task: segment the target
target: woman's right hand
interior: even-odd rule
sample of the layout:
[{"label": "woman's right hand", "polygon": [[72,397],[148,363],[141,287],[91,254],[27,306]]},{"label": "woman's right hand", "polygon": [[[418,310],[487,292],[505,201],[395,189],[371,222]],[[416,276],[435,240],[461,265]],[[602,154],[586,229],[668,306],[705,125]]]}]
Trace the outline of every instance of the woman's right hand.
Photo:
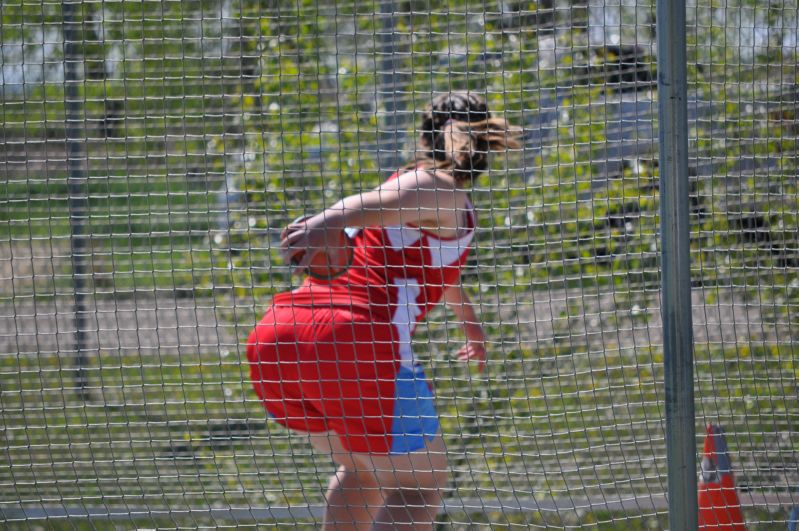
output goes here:
[{"label": "woman's right hand", "polygon": [[282,258],[292,266],[292,273],[297,274],[305,273],[316,255],[320,253],[326,253],[331,256],[331,261],[335,263],[339,261],[337,256],[333,256],[334,253],[345,253],[347,249],[342,249],[338,246],[330,246],[329,241],[335,241],[334,234],[343,230],[338,227],[332,227],[327,224],[324,212],[310,217],[301,218],[292,222],[282,231],[280,245]]}]

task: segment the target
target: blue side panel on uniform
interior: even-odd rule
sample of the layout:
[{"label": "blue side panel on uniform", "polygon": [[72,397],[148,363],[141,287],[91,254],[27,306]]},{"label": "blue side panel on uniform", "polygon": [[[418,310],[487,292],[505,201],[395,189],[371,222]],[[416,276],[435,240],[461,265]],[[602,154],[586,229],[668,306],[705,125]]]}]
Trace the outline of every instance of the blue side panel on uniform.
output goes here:
[{"label": "blue side panel on uniform", "polygon": [[416,365],[413,369],[405,366],[401,367],[396,380],[396,385],[394,409],[394,419],[392,425],[392,434],[391,454],[404,454],[423,449],[425,445],[425,438],[430,439],[436,436],[439,430],[439,422],[434,402],[434,397],[427,380],[425,373],[420,365]]}]

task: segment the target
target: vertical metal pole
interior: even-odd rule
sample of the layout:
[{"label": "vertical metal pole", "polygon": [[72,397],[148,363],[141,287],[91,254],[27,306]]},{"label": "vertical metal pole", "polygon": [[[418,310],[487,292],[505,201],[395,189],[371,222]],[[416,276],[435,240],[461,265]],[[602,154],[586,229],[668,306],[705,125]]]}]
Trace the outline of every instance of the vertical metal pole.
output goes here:
[{"label": "vertical metal pole", "polygon": [[383,58],[380,62],[380,85],[377,90],[383,90],[383,95],[378,99],[383,101],[385,105],[385,116],[378,127],[382,128],[378,137],[378,163],[381,170],[385,170],[389,174],[394,173],[402,163],[400,151],[402,147],[402,136],[398,129],[402,121],[398,115],[404,107],[396,92],[401,85],[398,70],[399,61],[397,57],[396,43],[395,4],[393,0],[380,2],[380,13],[382,21],[380,44],[381,49],[378,53],[382,54]]},{"label": "vertical metal pole", "polygon": [[77,2],[70,0],[62,3],[64,51],[65,85],[66,145],[68,178],[68,199],[71,234],[71,255],[73,290],[75,310],[75,355],[74,359],[75,381],[78,393],[87,399],[86,350],[86,333],[88,328],[87,285],[86,277],[88,273],[86,263],[88,254],[87,235],[85,224],[88,214],[88,200],[85,143],[79,85],[81,78],[79,71],[83,63],[80,26],[82,19]]},{"label": "vertical metal pole", "polygon": [[692,333],[689,210],[686,39],[686,0],[657,0],[657,62],[659,117],[662,271],[662,309],[664,345],[666,426],[669,516],[670,528],[687,531],[698,527],[697,489],[697,455],[696,451],[693,368],[693,338]]}]

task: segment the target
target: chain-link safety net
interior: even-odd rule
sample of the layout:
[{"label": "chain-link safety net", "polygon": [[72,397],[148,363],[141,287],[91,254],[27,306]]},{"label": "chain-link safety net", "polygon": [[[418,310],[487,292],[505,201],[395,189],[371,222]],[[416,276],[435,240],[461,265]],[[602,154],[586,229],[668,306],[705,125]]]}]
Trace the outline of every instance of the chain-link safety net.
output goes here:
[{"label": "chain-link safety net", "polygon": [[[538,527],[651,529],[667,526],[662,330],[660,308],[660,219],[657,126],[656,20],[654,0],[427,1],[283,0],[3,0],[0,7],[0,518],[9,529],[44,528],[254,526],[311,529],[321,524],[333,459],[269,416],[253,387],[247,339],[275,296],[302,284],[280,254],[281,232],[297,216],[319,213],[344,197],[374,189],[421,150],[422,112],[438,94],[465,91],[483,98],[494,115],[521,129],[518,144],[493,155],[490,168],[469,187],[477,224],[460,279],[482,322],[488,356],[484,373],[455,355],[466,340],[459,318],[439,304],[417,326],[411,345],[432,386],[449,473],[437,519],[440,528]],[[688,97],[693,336],[695,343],[697,474],[705,424],[723,425],[741,504],[749,528],[785,528],[799,496],[799,346],[799,253],[797,1],[688,2]]]}]

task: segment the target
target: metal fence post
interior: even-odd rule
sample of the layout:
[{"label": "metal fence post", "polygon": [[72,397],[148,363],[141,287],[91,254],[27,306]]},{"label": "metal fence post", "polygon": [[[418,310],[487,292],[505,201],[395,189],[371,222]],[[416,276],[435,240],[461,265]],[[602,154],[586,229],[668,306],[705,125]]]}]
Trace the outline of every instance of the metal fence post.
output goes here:
[{"label": "metal fence post", "polygon": [[79,71],[83,64],[81,23],[82,19],[77,2],[67,1],[62,4],[63,28],[66,135],[66,144],[68,179],[68,198],[71,238],[71,256],[73,289],[75,310],[75,355],[74,359],[75,381],[77,392],[87,398],[86,354],[86,331],[88,326],[86,297],[88,284],[86,280],[87,273],[86,258],[88,254],[87,235],[85,224],[88,214],[88,200],[85,143],[85,135],[82,130],[84,122],[82,115],[79,85],[81,78]]},{"label": "metal fence post", "polygon": [[384,105],[384,118],[378,122],[379,132],[378,136],[377,153],[378,165],[383,173],[390,175],[397,171],[402,164],[402,157],[401,152],[403,134],[398,130],[404,120],[398,115],[404,110],[404,104],[398,92],[402,84],[398,70],[400,63],[397,54],[396,19],[396,10],[395,1],[380,2],[381,31],[379,40],[381,60],[380,61],[377,92],[377,103]]},{"label": "metal fence post", "polygon": [[657,60],[659,117],[662,284],[662,307],[664,343],[666,428],[669,513],[670,528],[688,531],[698,527],[696,448],[693,373],[693,343],[691,305],[691,295],[688,158],[686,35],[686,0],[657,0]]}]

